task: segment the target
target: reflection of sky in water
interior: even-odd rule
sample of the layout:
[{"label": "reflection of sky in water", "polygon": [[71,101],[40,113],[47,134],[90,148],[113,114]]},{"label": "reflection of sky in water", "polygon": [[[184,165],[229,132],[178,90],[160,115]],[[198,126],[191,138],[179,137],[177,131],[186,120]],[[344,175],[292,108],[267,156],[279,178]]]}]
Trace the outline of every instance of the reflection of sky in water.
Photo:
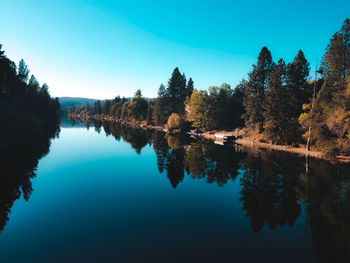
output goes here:
[{"label": "reflection of sky in water", "polygon": [[104,132],[97,134],[92,126],[89,131],[79,128],[62,128],[59,139],[53,140],[49,153],[39,162],[37,177],[32,180],[34,190],[27,203],[22,198],[16,201],[9,216],[9,220],[0,237],[0,262],[101,262],[106,261],[117,262],[143,262],[149,260],[156,262],[188,261],[219,262],[231,259],[241,260],[272,259],[285,261],[287,255],[291,262],[313,258],[312,240],[305,229],[305,216],[300,216],[295,222],[293,227],[283,226],[271,231],[267,225],[257,235],[253,231],[245,211],[242,211],[240,176],[220,187],[215,183],[209,184],[203,179],[192,179],[187,175],[174,190],[165,174],[160,174],[157,167],[157,159],[153,148],[147,144],[138,155],[124,140],[116,141],[113,136],[106,137]]}]

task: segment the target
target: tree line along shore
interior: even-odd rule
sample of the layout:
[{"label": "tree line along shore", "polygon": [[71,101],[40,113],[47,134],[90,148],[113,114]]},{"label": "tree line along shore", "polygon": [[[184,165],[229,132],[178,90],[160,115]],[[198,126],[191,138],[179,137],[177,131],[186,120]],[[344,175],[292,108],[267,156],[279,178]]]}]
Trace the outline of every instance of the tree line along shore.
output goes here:
[{"label": "tree line along shore", "polygon": [[335,32],[326,48],[320,66],[315,69],[314,76],[310,76],[310,65],[301,49],[291,62],[287,63],[281,58],[275,62],[268,48],[263,46],[256,62],[246,78],[233,88],[225,83],[220,86],[212,86],[207,90],[197,90],[191,77],[187,80],[186,75],[176,67],[166,85],[161,84],[158,90],[158,96],[153,99],[147,99],[142,96],[141,90],[137,90],[132,98],[122,98],[118,96],[112,100],[98,101],[93,105],[87,104],[79,107],[73,106],[67,111],[70,117],[78,117],[84,121],[94,118],[109,121],[117,121],[135,124],[145,127],[163,129],[169,132],[180,131],[186,132],[190,131],[209,136],[216,131],[232,131],[238,128],[245,141],[253,142],[257,145],[269,145],[274,149],[277,144],[281,149],[288,148],[304,148],[306,153],[316,152],[315,157],[321,154],[322,158],[333,160],[342,155],[345,160],[350,154],[350,20],[346,19],[339,31]]}]

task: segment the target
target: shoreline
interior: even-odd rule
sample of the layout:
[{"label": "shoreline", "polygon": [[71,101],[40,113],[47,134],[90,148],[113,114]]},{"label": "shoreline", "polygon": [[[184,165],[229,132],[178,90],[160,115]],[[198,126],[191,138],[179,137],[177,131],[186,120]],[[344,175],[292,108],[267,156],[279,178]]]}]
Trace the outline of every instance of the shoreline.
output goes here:
[{"label": "shoreline", "polygon": [[[304,148],[288,146],[289,145],[280,145],[267,143],[257,142],[243,138],[237,137],[233,139],[233,143],[247,147],[256,149],[259,148],[271,150],[287,152],[300,155],[301,156],[306,156],[306,149]],[[191,137],[193,136],[210,140],[223,145],[225,141],[222,137],[226,136],[231,137],[235,137],[235,131],[208,131],[203,133],[197,133],[187,132]],[[148,125],[143,122],[136,122],[112,119],[110,118],[99,118],[91,117],[93,118],[101,120],[101,121],[114,122],[139,128],[144,129],[151,129],[169,133],[169,131],[162,126],[158,126]],[[308,152],[308,156],[311,157],[328,161],[331,161],[325,158],[324,159],[322,152],[318,151],[310,150]],[[350,156],[337,156],[336,161],[343,163],[350,163]]]},{"label": "shoreline", "polygon": [[[307,152],[305,148],[295,147],[290,146],[286,145],[279,145],[266,143],[254,142],[253,141],[242,138],[243,139],[239,139],[235,140],[235,143],[244,146],[251,148],[261,148],[271,150],[287,152],[300,155],[301,156],[306,156]],[[324,158],[322,152],[318,151],[310,150],[308,152],[308,156],[311,157],[324,160],[330,162],[331,162],[331,160]],[[336,156],[336,161],[340,163],[350,163],[350,156]]]},{"label": "shoreline", "polygon": [[[252,148],[260,148],[286,152],[292,153],[300,155],[305,156],[307,152],[305,148],[295,147],[284,145],[271,144],[267,143],[256,142],[242,138],[243,139],[238,139],[234,142],[237,143],[237,144]],[[308,156],[320,159],[322,159],[327,160],[322,156],[322,152],[311,150],[308,151]]]}]

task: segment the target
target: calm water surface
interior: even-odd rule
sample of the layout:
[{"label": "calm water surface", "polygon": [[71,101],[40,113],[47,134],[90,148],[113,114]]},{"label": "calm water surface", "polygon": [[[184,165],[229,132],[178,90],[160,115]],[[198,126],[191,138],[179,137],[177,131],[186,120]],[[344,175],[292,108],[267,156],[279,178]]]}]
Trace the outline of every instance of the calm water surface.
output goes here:
[{"label": "calm water surface", "polygon": [[[96,123],[96,128],[92,123],[88,130],[83,124],[75,126],[62,124],[59,138],[53,139],[48,153],[37,162],[40,155],[30,156],[31,149],[14,149],[10,153],[3,150],[1,154],[4,169],[0,189],[0,262],[211,262],[350,262],[350,171],[349,166],[331,165],[323,161],[310,160],[308,174],[305,169],[305,160],[292,155],[246,149],[231,145],[221,146],[208,141],[196,141],[182,136],[167,136],[159,132],[146,131],[113,125]],[[48,150],[43,147],[42,154]]]}]

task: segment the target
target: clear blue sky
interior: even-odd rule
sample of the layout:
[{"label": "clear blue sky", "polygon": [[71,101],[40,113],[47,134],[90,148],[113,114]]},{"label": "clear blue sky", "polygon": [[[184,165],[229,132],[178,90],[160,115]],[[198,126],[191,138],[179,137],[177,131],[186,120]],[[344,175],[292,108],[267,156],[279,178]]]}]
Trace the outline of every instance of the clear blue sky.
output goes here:
[{"label": "clear blue sky", "polygon": [[185,0],[163,1],[61,0],[0,0],[0,41],[8,57],[16,62],[23,58],[40,83],[47,82],[52,96],[76,96],[98,98],[112,98],[118,95],[131,96],[139,87],[146,97],[155,97],[160,83],[167,83],[173,69],[177,66],[189,77],[193,78],[196,89],[205,89],[212,85],[219,85],[225,82],[233,86],[246,77],[260,50],[264,45],[269,48],[275,61],[282,57],[289,63],[301,48],[313,67],[320,60],[331,37],[341,26],[346,17],[350,17],[350,0],[316,1],[297,0],[289,1],[261,1],[257,0],[245,1],[193,1]]}]

